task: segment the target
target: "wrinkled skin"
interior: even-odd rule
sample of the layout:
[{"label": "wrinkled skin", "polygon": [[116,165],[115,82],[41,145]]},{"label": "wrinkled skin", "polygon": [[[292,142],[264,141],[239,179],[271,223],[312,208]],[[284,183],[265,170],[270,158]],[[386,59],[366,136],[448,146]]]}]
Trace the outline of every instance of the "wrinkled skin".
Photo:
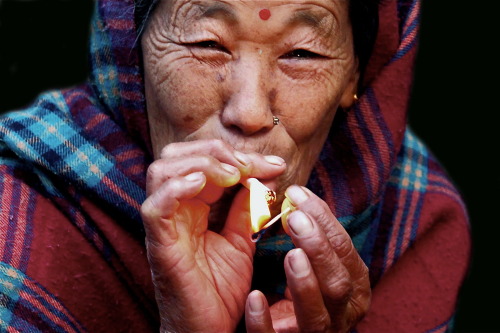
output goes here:
[{"label": "wrinkled skin", "polygon": [[[161,2],[151,18],[142,39],[148,113],[155,161],[148,169],[147,198],[141,209],[146,231],[146,242],[163,330],[170,332],[233,332],[244,313],[248,332],[303,331],[347,332],[363,317],[371,301],[367,270],[347,234],[322,200],[300,185],[305,185],[325,139],[337,109],[352,106],[358,76],[346,1],[306,0],[270,1],[172,0]],[[240,179],[254,176],[276,191],[281,202],[286,194],[296,209],[289,217],[285,226],[297,247],[288,254],[285,260],[288,288],[285,300],[269,305],[260,291],[250,292],[255,244],[250,241],[248,191],[239,185]],[[259,19],[259,10],[268,8],[272,16],[267,20]],[[279,117],[280,125],[273,125],[272,115]]]}]

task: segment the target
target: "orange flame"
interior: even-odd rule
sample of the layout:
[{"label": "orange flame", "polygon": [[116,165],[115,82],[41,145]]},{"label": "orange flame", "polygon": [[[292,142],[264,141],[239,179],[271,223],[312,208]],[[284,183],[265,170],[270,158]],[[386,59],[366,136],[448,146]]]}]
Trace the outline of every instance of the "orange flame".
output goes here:
[{"label": "orange flame", "polygon": [[264,185],[258,180],[254,178],[248,178],[244,184],[250,191],[250,212],[251,226],[252,232],[257,232],[261,230],[264,225],[270,220],[271,216],[269,206],[273,204],[276,200],[276,196],[275,192],[271,190]]}]

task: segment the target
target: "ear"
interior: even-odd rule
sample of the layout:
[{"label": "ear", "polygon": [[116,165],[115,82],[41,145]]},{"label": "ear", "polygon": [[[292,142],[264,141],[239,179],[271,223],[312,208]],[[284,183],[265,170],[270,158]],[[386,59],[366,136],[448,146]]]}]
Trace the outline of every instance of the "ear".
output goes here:
[{"label": "ear", "polygon": [[358,87],[358,83],[360,76],[358,62],[357,57],[356,59],[356,63],[353,72],[349,81],[341,97],[340,103],[340,107],[345,110],[349,109],[354,103],[354,97],[357,92]]}]

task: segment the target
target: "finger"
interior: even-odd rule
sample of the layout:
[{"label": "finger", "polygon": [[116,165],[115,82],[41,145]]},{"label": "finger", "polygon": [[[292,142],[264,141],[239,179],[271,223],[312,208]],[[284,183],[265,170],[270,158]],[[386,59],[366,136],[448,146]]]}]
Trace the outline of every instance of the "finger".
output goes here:
[{"label": "finger", "polygon": [[155,242],[167,245],[177,241],[178,235],[176,226],[172,217],[175,214],[181,200],[189,199],[197,195],[205,185],[206,179],[203,173],[197,172],[183,177],[172,178],[167,181],[147,198],[141,207],[141,215],[145,228],[147,236]]},{"label": "finger", "polygon": [[209,140],[201,140],[186,142],[172,143],[163,148],[161,155],[161,159],[170,159],[195,155],[208,155],[213,157],[221,162],[231,165],[237,168],[243,177],[253,177],[267,179],[275,177],[284,171],[286,165],[284,160],[280,157],[271,155],[265,156],[256,152],[243,152],[235,149],[227,143],[221,140],[215,139]]},{"label": "finger", "polygon": [[207,219],[209,208],[198,200],[191,200],[203,188],[206,179],[201,171],[186,176],[173,178],[164,183],[160,189],[147,198],[141,207],[141,215],[144,223],[146,234],[146,245],[148,257],[154,275],[157,280],[156,284],[164,280],[169,280],[179,285],[183,285],[183,275],[198,279],[195,261],[194,250],[189,246],[193,244],[192,237],[198,227],[198,234],[207,229]]},{"label": "finger", "polygon": [[264,180],[269,179],[276,177],[282,173],[286,169],[286,164],[285,160],[278,156],[272,155],[264,155],[256,153],[247,153],[246,156],[248,156],[252,162],[249,170],[247,174],[248,177],[253,177]]},{"label": "finger", "polygon": [[348,269],[352,280],[359,281],[363,284],[369,283],[367,273],[367,267],[359,255],[355,248],[351,238],[345,229],[336,218],[331,211],[327,204],[307,188],[293,185],[286,190],[286,195],[294,206],[310,216],[324,232],[328,241],[341,261]]},{"label": "finger", "polygon": [[266,333],[275,332],[272,325],[272,321],[268,303],[264,295],[258,290],[254,290],[248,295],[246,304],[245,313],[245,318],[246,328],[247,332],[252,333]]},{"label": "finger", "polygon": [[[324,305],[331,317],[332,323],[344,327],[345,323],[343,322],[347,307],[349,301],[353,290],[353,286],[349,272],[338,257],[329,242],[325,234],[318,224],[314,223],[311,218],[302,211],[298,210],[291,213],[288,218],[288,223],[294,244],[302,249],[307,256],[313,271],[318,281],[318,288],[321,292]],[[294,290],[291,288],[292,296]]]},{"label": "finger", "polygon": [[326,332],[330,325],[330,316],[323,302],[323,298],[318,281],[304,250],[298,248],[290,251],[285,258],[285,270],[288,284],[294,305],[294,309],[298,326],[301,331],[322,332]]},{"label": "finger", "polygon": [[197,155],[174,159],[162,159],[154,161],[148,168],[146,183],[146,189],[148,196],[155,191],[167,180],[171,178],[181,176],[200,171],[204,173],[208,182],[219,187],[227,187],[235,185],[240,179],[240,172],[236,167],[222,162],[208,155]]},{"label": "finger", "polygon": [[244,168],[249,166],[252,161],[244,154],[236,150],[230,144],[218,139],[212,139],[208,140],[201,140],[186,142],[179,142],[170,144],[164,147],[161,152],[161,159],[169,159],[188,156],[206,154],[214,157],[222,162],[227,163],[239,168]]},{"label": "finger", "polygon": [[293,186],[289,188],[288,195],[292,202],[313,219],[324,231],[336,254],[342,263],[348,270],[351,280],[353,290],[349,301],[348,308],[353,310],[352,316],[358,316],[367,311],[370,304],[371,296],[371,291],[368,268],[357,251],[349,235],[345,229],[335,217],[326,203],[308,189],[304,187]]}]

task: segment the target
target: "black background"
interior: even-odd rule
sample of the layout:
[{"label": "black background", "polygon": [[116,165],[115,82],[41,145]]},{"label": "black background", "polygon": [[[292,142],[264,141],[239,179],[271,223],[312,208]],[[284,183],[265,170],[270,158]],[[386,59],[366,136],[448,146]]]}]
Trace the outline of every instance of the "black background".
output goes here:
[{"label": "black background", "polygon": [[[500,168],[497,161],[499,155],[498,94],[498,52],[494,46],[500,41],[494,15],[498,12],[498,1],[482,1],[475,5],[471,1],[443,0],[423,0],[422,31],[410,112],[410,123],[415,132],[427,143],[431,150],[443,163],[464,197],[470,214],[473,237],[473,258],[470,272],[463,287],[456,324],[456,332],[500,332],[500,293],[498,273],[500,220],[497,209],[500,205]],[[0,113],[27,106],[38,93],[48,89],[68,87],[83,82],[87,73],[87,42],[89,30],[89,20],[93,4],[90,0],[63,1],[59,0],[0,0]]]}]

